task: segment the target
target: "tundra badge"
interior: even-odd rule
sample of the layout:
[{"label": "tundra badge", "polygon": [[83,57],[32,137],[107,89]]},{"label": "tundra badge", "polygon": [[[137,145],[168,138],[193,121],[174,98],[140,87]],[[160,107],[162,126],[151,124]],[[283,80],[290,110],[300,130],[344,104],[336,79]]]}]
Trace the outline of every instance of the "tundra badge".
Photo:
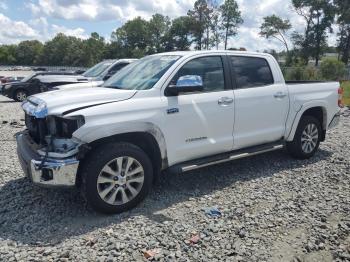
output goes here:
[{"label": "tundra badge", "polygon": [[171,109],[167,109],[167,114],[172,114],[180,112],[179,111],[179,109],[177,108],[169,108]]}]

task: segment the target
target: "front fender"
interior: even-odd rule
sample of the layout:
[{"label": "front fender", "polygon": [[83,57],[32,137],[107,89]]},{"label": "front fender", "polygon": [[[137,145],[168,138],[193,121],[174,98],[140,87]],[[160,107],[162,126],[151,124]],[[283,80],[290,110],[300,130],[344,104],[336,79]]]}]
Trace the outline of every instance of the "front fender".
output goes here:
[{"label": "front fender", "polygon": [[84,126],[73,133],[73,137],[74,137],[85,143],[91,143],[100,139],[123,134],[137,132],[142,132],[151,134],[157,142],[160,150],[161,156],[163,160],[167,158],[166,142],[163,134],[159,127],[154,124],[150,122],[125,122],[123,123],[112,123],[108,125],[102,126]]}]

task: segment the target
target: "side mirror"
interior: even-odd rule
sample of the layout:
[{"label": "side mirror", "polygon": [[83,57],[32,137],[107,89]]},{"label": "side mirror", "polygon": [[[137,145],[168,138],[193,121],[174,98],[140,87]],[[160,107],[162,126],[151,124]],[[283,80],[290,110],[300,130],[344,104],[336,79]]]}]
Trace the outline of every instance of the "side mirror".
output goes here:
[{"label": "side mirror", "polygon": [[103,81],[105,81],[109,79],[113,74],[109,73],[108,73],[103,77]]},{"label": "side mirror", "polygon": [[176,85],[170,85],[166,88],[165,93],[166,96],[176,96],[180,94],[181,93],[186,93],[203,91],[203,82],[201,76],[195,75],[184,75],[186,76],[181,76],[177,81]]}]

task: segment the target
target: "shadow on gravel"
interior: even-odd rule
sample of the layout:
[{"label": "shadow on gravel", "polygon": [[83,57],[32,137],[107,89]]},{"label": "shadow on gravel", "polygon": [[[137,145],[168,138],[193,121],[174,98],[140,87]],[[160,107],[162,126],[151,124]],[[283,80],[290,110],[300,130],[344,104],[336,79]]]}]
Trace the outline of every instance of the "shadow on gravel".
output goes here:
[{"label": "shadow on gravel", "polygon": [[68,238],[78,236],[109,225],[119,223],[135,216],[145,216],[156,223],[160,223],[165,220],[172,220],[171,218],[157,213],[175,204],[186,201],[191,197],[200,197],[228,187],[232,187],[237,182],[242,182],[264,177],[269,177],[281,171],[299,168],[305,165],[314,164],[331,156],[331,152],[320,150],[314,158],[304,161],[300,161],[292,159],[282,151],[270,153],[202,169],[184,174],[176,175],[164,174],[161,178],[159,183],[145,201],[136,208],[123,214],[108,216],[96,213],[86,206],[86,204],[77,190],[58,190],[39,188],[33,185],[25,178],[12,180],[0,188],[0,238],[13,240],[24,244],[35,245],[51,245],[56,244]]}]

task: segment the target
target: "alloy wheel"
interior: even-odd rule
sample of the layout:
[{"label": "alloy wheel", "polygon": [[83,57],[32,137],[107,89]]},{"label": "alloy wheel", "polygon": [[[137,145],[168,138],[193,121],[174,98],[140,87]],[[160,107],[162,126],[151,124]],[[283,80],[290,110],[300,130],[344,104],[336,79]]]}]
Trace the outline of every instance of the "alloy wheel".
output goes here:
[{"label": "alloy wheel", "polygon": [[316,125],[312,123],[309,123],[305,128],[303,132],[302,133],[301,140],[301,144],[303,152],[307,154],[311,153],[316,147],[319,139],[318,129]]},{"label": "alloy wheel", "polygon": [[22,91],[18,91],[16,94],[16,96],[17,100],[22,102],[23,101],[27,98],[27,94],[26,93]]},{"label": "alloy wheel", "polygon": [[127,203],[137,196],[140,192],[142,188],[144,181],[144,170],[142,166],[139,161],[132,157],[127,156],[123,156],[114,159],[109,162],[104,166],[99,175],[97,179],[97,190],[99,195],[102,200],[109,204],[114,205],[121,205]]}]

